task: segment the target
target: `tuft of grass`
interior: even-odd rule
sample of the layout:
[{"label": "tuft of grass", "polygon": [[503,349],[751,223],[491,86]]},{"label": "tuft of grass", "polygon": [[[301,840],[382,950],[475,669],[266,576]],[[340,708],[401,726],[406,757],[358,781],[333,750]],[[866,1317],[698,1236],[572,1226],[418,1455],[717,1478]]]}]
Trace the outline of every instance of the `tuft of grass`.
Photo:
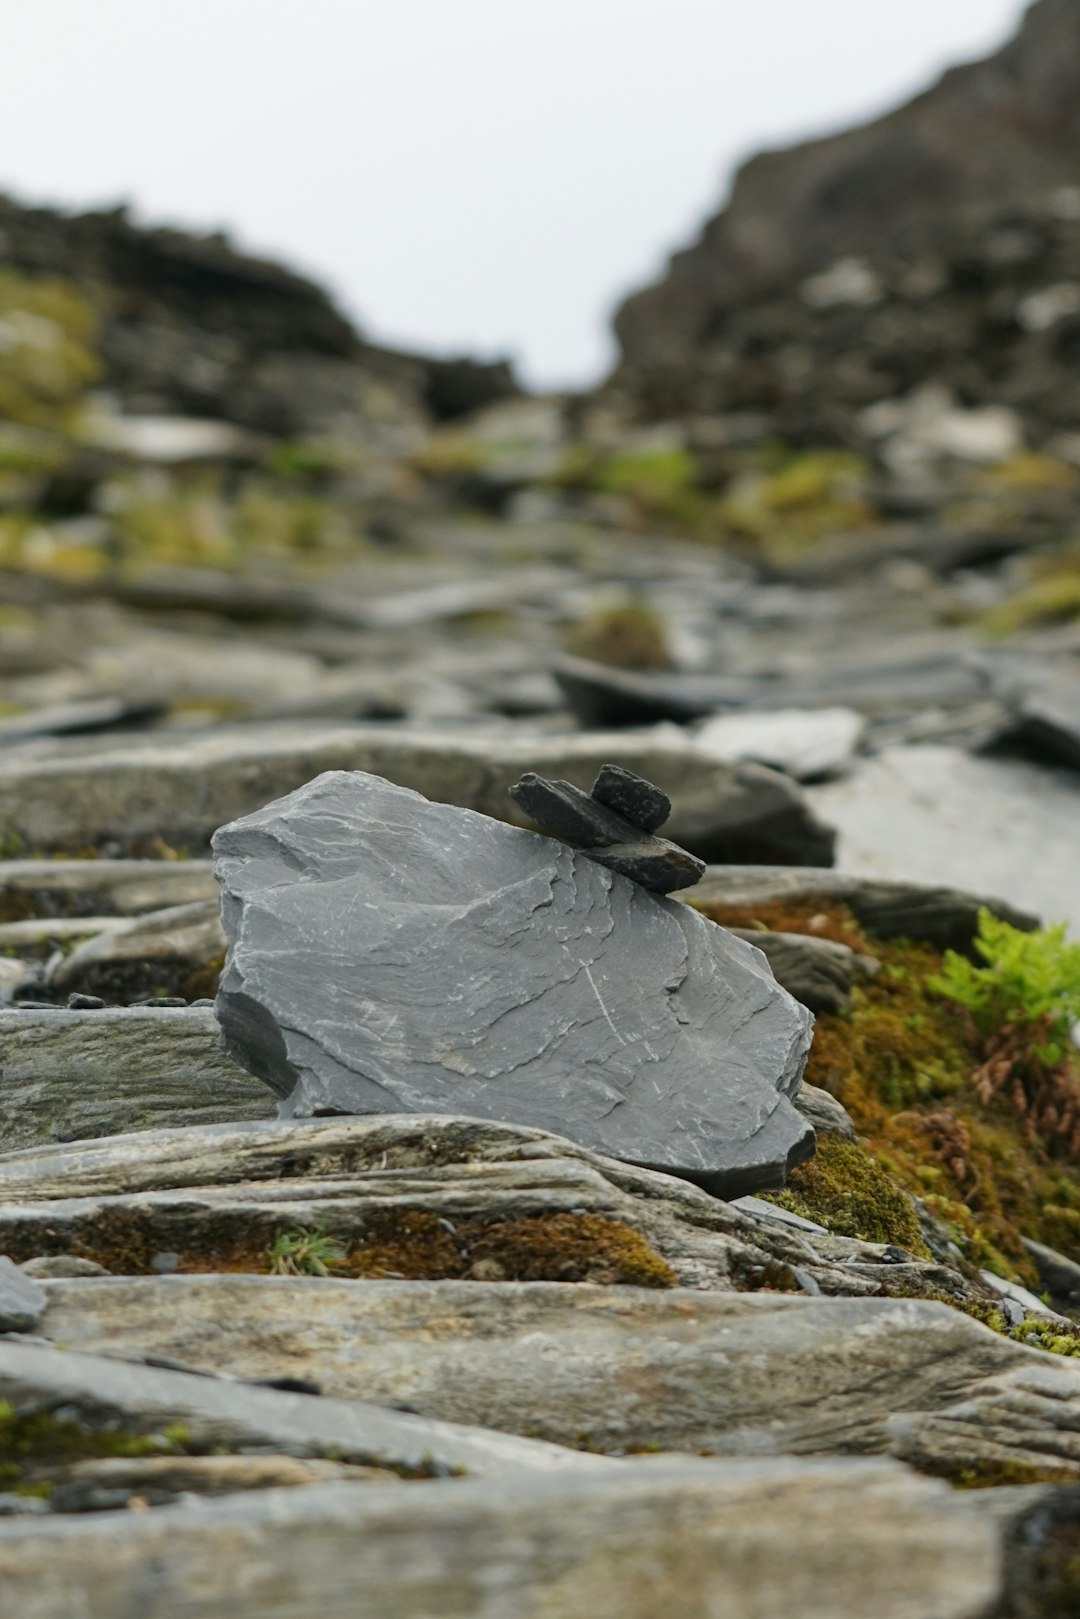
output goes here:
[{"label": "tuft of grass", "polygon": [[577,656],[627,670],[662,669],[670,667],[671,655],[663,617],[639,598],[631,598],[598,609],[573,627],[564,635],[565,650]]},{"label": "tuft of grass", "polygon": [[344,1270],[348,1260],[348,1250],[340,1240],[328,1234],[324,1225],[313,1230],[295,1229],[279,1233],[268,1250],[271,1274],[280,1275],[329,1277]]}]

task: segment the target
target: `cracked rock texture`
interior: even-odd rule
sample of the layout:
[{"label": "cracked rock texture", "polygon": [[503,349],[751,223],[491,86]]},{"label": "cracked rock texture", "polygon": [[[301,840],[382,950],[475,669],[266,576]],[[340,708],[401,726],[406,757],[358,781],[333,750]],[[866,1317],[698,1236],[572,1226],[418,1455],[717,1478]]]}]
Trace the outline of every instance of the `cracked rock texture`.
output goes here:
[{"label": "cracked rock texture", "polygon": [[658,897],[554,841],[443,805],[364,773],[332,772],[219,832],[214,840],[229,953],[216,1007],[230,1052],[286,1099],[285,1113],[451,1112],[538,1126],[618,1158],[686,1177],[725,1197],[782,1182],[788,1169],[812,1152],[813,1133],[794,1108],[813,1020],[775,981],[762,954],[681,906]]}]

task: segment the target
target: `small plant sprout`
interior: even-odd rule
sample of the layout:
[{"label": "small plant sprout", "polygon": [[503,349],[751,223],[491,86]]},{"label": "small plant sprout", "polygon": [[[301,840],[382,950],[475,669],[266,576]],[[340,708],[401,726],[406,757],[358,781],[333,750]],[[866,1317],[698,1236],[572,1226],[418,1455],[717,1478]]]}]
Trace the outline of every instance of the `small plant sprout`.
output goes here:
[{"label": "small plant sprout", "polygon": [[328,1277],[343,1269],[348,1257],[346,1246],[338,1239],[328,1234],[324,1225],[314,1230],[295,1229],[279,1233],[268,1250],[271,1263],[271,1273],[277,1275],[300,1275]]}]

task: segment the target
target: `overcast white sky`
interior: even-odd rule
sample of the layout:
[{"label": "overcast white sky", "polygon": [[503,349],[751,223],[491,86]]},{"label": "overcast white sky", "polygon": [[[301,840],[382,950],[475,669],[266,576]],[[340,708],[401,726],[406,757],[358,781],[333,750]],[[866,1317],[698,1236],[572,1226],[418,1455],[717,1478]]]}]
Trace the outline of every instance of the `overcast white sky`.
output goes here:
[{"label": "overcast white sky", "polygon": [[129,199],[143,219],[229,230],[242,245],[276,255],[324,280],[372,338],[436,352],[511,353],[533,384],[591,381],[611,358],[606,321],[620,295],[652,278],[720,201],[735,163],[751,151],[861,119],[920,88],[945,65],[987,53],[1017,25],[1024,0],[0,0],[0,188],[21,198],[84,206]]}]

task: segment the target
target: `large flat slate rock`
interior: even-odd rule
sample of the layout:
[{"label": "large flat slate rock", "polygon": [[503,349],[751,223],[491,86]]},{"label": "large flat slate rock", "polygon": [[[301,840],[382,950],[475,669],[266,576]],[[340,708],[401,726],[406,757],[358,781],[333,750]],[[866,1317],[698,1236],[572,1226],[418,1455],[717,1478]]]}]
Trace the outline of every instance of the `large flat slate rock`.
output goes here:
[{"label": "large flat slate rock", "polygon": [[446,1112],[507,1120],[558,1132],[600,1152],[686,1177],[723,1196],[782,1183],[788,1169],[812,1151],[813,1135],[794,1107],[813,1020],[776,982],[760,953],[683,907],[653,894],[557,842],[425,799],[368,774],[333,772],[217,833],[215,847],[229,950],[216,1007],[230,1053],[284,1097],[290,1113]]},{"label": "large flat slate rock", "polygon": [[126,853],[144,853],[159,840],[194,853],[207,847],[214,830],[332,769],[369,771],[437,800],[509,820],[525,820],[506,795],[510,786],[526,769],[565,779],[587,790],[604,764],[617,764],[660,786],[672,800],[669,839],[705,860],[764,860],[819,865],[831,863],[834,835],[810,810],[805,797],[791,779],[757,765],[716,761],[678,733],[650,731],[568,736],[422,732],[383,725],[255,722],[186,734],[30,744],[7,751],[0,761],[0,838],[45,854],[119,844]]},{"label": "large flat slate rock", "polygon": [[90,1353],[165,1356],[189,1366],[252,1378],[288,1375],[313,1380],[333,1397],[404,1403],[424,1416],[613,1453],[645,1448],[726,1455],[887,1453],[952,1478],[1004,1467],[1049,1472],[1080,1484],[1080,1363],[1013,1342],[946,1304],[924,1299],[816,1296],[538,1282],[348,1280],[207,1274],[42,1281],[50,1303],[37,1330],[59,1344]]},{"label": "large flat slate rock", "polygon": [[87,1355],[38,1340],[0,1339],[0,1398],[15,1411],[62,1409],[69,1418],[141,1435],[182,1423],[193,1448],[209,1450],[212,1446],[340,1457],[348,1461],[419,1471],[430,1464],[447,1473],[459,1471],[474,1477],[503,1477],[538,1470],[582,1471],[604,1466],[603,1459],[481,1427],[446,1424],[358,1400],[348,1401],[245,1383],[207,1369],[199,1373],[142,1364],[122,1357]]}]

